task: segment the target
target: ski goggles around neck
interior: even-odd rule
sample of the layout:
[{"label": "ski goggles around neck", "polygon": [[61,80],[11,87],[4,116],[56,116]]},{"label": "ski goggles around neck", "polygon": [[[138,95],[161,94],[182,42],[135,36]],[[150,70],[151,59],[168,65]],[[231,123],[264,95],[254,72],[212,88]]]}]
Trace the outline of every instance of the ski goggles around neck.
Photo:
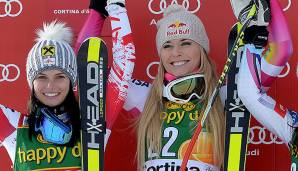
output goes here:
[{"label": "ski goggles around neck", "polygon": [[41,108],[38,115],[39,115],[35,125],[35,131],[40,131],[45,141],[57,144],[65,144],[69,142],[71,138],[72,134],[72,126],[69,124],[65,123],[57,117],[55,113],[51,112],[49,109],[45,108]]},{"label": "ski goggles around neck", "polygon": [[204,95],[205,89],[205,82],[204,75],[200,74],[193,74],[195,75],[190,75],[178,78],[169,82],[163,89],[163,97],[165,97],[170,101],[182,104],[189,102],[191,99],[195,97],[199,99],[202,99]]}]

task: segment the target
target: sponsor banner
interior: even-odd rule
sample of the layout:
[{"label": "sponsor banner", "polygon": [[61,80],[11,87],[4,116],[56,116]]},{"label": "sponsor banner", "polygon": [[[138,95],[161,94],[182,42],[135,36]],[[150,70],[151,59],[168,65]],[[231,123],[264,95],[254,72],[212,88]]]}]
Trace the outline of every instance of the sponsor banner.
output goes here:
[{"label": "sponsor banner", "polygon": [[[67,22],[73,28],[76,39],[81,28],[89,12],[88,7],[89,1],[49,0],[39,1],[41,0],[0,0],[0,31],[1,35],[0,44],[0,103],[23,112],[27,112],[27,103],[29,92],[26,79],[25,68],[25,63],[28,53],[34,42],[34,29],[41,27],[43,22],[57,19]],[[230,5],[227,1],[223,0],[209,1],[211,0],[139,0],[137,1],[126,1],[128,13],[132,27],[133,37],[136,46],[136,63],[133,77],[141,80],[133,80],[134,84],[144,87],[148,87],[148,82],[152,82],[156,74],[160,59],[157,54],[155,42],[156,24],[158,20],[162,17],[162,10],[171,4],[176,3],[181,4],[191,12],[199,16],[204,24],[209,37],[211,50],[209,55],[211,59],[216,62],[218,74],[222,70],[226,57],[227,40],[229,29],[236,21]],[[279,171],[290,170],[288,151],[287,146],[280,141],[275,135],[271,133],[259,124],[253,123],[250,130],[247,166],[247,171],[260,170],[272,170]],[[297,72],[298,54],[294,47],[298,47],[298,42],[297,9],[298,11],[297,1],[289,0],[279,0],[285,12],[291,33],[293,43],[294,51],[293,55],[274,85],[270,88],[269,93],[277,102],[287,108],[298,111],[297,103],[298,91],[296,91],[298,86]],[[127,115],[121,114],[119,119],[115,123],[115,129],[111,135],[106,151],[107,157],[105,163],[105,170],[122,170],[126,171],[136,170],[136,162],[132,163],[135,153],[135,138],[129,131],[129,140],[125,131],[133,124],[127,120]],[[10,160],[6,151],[3,146],[0,149],[1,170],[12,171]],[[111,33],[109,19],[105,23],[102,34],[111,53],[112,42],[110,37]],[[137,9],[143,9],[140,13]]]},{"label": "sponsor banner", "polygon": [[[176,159],[156,159],[148,161],[144,164],[143,171],[166,171],[170,170],[173,171],[179,171],[182,163],[182,160]],[[189,160],[187,166],[186,165],[187,170],[192,171],[219,171],[220,169],[211,165],[197,161]]]}]

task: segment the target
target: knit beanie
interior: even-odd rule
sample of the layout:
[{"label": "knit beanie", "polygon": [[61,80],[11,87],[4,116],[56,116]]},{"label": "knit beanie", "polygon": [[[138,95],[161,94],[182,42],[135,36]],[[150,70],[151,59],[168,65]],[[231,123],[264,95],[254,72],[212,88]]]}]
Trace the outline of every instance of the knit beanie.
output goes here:
[{"label": "knit beanie", "polygon": [[70,27],[66,27],[66,23],[62,22],[59,22],[55,20],[49,24],[45,23],[43,24],[43,28],[36,31],[37,36],[35,45],[33,46],[28,55],[26,65],[26,71],[27,79],[28,83],[31,88],[34,80],[38,74],[44,71],[49,70],[58,70],[66,74],[69,78],[74,87],[77,77],[77,66],[75,53],[70,45],[72,41],[73,34]]},{"label": "knit beanie", "polygon": [[190,39],[196,42],[202,46],[208,54],[209,52],[209,40],[203,24],[199,18],[195,15],[185,9],[182,5],[172,4],[165,9],[163,14],[163,18],[158,21],[157,24],[157,28],[158,30],[156,36],[156,42],[157,50],[160,55],[161,46],[166,42],[175,39],[179,39],[181,38],[186,39]]}]

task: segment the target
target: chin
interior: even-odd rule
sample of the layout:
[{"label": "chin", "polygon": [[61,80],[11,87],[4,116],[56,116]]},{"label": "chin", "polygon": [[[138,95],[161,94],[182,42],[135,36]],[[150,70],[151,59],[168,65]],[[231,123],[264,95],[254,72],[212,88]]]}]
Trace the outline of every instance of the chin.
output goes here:
[{"label": "chin", "polygon": [[63,102],[57,102],[59,103],[55,102],[48,102],[44,103],[45,105],[51,107],[55,107],[61,104]]},{"label": "chin", "polygon": [[191,74],[190,72],[181,72],[173,75],[177,76],[175,77],[180,77]]},{"label": "chin", "polygon": [[59,105],[57,104],[47,104],[47,106],[51,107],[55,107]]}]

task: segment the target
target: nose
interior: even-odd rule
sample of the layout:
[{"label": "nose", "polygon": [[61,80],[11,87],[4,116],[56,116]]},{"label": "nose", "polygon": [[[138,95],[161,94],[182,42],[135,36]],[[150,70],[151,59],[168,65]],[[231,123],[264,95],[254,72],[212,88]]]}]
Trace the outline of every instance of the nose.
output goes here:
[{"label": "nose", "polygon": [[53,89],[55,85],[55,81],[51,79],[49,79],[47,83],[46,87],[50,89]]},{"label": "nose", "polygon": [[172,51],[173,56],[177,57],[181,55],[181,50],[180,46],[174,46],[173,50]]}]

